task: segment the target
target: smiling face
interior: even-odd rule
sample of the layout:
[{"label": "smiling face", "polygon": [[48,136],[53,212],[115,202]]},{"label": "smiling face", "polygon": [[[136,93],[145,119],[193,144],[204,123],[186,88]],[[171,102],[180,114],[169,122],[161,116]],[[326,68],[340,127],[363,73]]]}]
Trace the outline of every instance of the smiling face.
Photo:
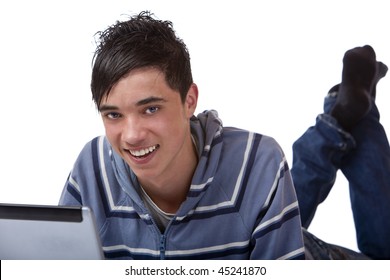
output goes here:
[{"label": "smiling face", "polygon": [[[141,183],[156,185],[167,184],[181,176],[192,176],[193,170],[187,171],[195,168],[197,159],[195,154],[190,131],[190,119],[196,108],[198,93],[195,83],[190,87],[185,102],[183,103],[178,92],[170,88],[166,82],[163,72],[153,68],[133,70],[113,87],[108,96],[102,99],[99,109],[101,113],[106,132],[106,136],[116,152],[123,158],[137,176]],[[186,182],[190,178],[183,178]]]}]

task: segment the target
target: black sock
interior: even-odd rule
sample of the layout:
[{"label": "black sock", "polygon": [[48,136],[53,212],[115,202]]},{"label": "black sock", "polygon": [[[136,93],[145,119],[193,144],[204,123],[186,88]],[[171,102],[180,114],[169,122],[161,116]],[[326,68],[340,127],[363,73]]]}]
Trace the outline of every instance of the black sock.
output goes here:
[{"label": "black sock", "polygon": [[385,64],[381,62],[377,62],[377,68],[376,75],[375,75],[371,91],[371,95],[374,100],[375,100],[376,96],[376,86],[377,84],[381,78],[385,77],[388,70],[388,68]]},{"label": "black sock", "polygon": [[336,102],[330,113],[334,117],[345,130],[350,131],[353,127],[369,110],[371,106],[371,90],[372,90],[377,71],[377,63],[375,53],[371,46],[366,46],[362,47],[357,47],[346,52],[343,59],[342,81],[339,87],[339,90]]}]

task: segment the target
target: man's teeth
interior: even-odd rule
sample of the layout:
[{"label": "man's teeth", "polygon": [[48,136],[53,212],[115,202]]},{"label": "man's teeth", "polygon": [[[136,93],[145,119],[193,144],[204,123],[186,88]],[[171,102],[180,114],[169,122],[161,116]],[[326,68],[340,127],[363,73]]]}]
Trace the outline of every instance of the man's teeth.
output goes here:
[{"label": "man's teeth", "polygon": [[155,149],[156,151],[157,146],[153,146],[145,149],[137,150],[130,150],[130,153],[134,156],[138,157],[146,155],[154,151]]}]

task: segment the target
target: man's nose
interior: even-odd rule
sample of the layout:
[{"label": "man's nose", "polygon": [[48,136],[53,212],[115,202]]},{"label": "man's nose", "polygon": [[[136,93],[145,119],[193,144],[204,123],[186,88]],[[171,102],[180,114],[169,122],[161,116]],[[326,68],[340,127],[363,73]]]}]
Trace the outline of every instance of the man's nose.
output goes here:
[{"label": "man's nose", "polygon": [[144,140],[146,130],[144,127],[143,122],[139,118],[133,117],[128,117],[124,123],[122,130],[122,140],[126,141],[127,143],[135,145],[143,140]]}]

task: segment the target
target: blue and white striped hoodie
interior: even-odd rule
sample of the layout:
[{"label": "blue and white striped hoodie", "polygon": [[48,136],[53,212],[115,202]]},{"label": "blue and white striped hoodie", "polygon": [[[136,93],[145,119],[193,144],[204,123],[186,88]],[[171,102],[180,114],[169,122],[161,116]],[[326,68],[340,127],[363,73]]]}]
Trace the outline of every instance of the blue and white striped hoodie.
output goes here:
[{"label": "blue and white striped hoodie", "polygon": [[60,200],[60,205],[82,205],[89,206],[95,214],[98,228],[106,258],[111,259],[296,259],[304,259],[304,249],[298,205],[289,169],[280,147],[273,138],[239,129],[224,127],[215,111],[206,111],[191,119],[191,128],[199,153],[199,161],[186,199],[164,232],[161,233],[139,195],[140,188],[135,175],[121,158],[112,148],[104,136],[96,138],[87,144],[81,152],[67,181]]}]

